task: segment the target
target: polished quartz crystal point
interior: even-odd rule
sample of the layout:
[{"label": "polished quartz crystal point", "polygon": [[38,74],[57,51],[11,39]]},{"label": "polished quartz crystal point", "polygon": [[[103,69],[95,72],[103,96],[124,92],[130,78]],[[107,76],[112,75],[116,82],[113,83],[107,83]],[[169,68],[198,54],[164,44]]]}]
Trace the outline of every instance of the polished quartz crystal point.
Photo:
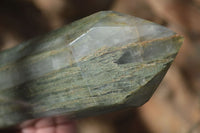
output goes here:
[{"label": "polished quartz crystal point", "polygon": [[116,110],[129,107],[136,107],[145,103],[152,95],[164,76],[171,63],[175,57],[182,43],[183,38],[168,29],[157,24],[138,18],[110,11],[103,11],[77,21],[67,26],[40,37],[25,42],[13,48],[0,53],[0,127],[5,127],[17,124],[25,120],[47,116],[60,115],[68,115],[74,117],[83,117]]}]

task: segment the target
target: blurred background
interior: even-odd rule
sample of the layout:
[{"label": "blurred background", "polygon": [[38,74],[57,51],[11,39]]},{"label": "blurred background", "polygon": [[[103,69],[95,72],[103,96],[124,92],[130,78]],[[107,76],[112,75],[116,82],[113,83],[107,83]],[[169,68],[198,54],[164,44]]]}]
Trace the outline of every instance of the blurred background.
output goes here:
[{"label": "blurred background", "polygon": [[146,104],[141,107],[102,115],[95,117],[87,118],[78,120],[78,128],[80,133],[200,133],[200,0],[0,0],[0,50],[8,49],[24,41],[39,35],[43,34],[86,16],[98,11],[105,10],[113,10],[143,18],[157,23],[166,26],[171,29],[184,36],[185,40],[183,45],[175,61],[157,90],[151,99]]}]

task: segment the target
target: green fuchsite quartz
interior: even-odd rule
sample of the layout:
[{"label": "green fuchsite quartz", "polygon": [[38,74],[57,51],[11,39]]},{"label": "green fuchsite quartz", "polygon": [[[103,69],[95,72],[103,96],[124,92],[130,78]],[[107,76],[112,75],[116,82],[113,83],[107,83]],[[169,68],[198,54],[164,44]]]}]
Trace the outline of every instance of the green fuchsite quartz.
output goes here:
[{"label": "green fuchsite quartz", "polygon": [[168,29],[157,24],[138,18],[110,11],[103,11],[77,21],[69,25],[40,37],[27,41],[13,48],[0,52],[0,128],[15,125],[25,120],[55,115],[69,115],[73,117],[83,117],[116,110],[129,107],[136,107],[142,105],[150,98],[162,79],[181,46],[183,40],[180,36]]}]

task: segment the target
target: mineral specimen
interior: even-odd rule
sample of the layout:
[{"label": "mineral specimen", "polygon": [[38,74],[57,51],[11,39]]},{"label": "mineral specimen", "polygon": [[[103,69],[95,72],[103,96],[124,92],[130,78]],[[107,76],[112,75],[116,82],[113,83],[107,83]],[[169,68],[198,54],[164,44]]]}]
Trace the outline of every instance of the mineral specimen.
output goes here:
[{"label": "mineral specimen", "polygon": [[142,105],[150,98],[162,79],[174,58],[181,45],[183,38],[170,30],[157,24],[138,18],[110,11],[104,11],[92,15],[75,22],[67,26],[40,37],[25,42],[13,48],[0,53],[0,127],[5,127],[17,124],[25,120],[42,117],[56,115],[61,115],[65,114],[74,117],[88,116],[92,115],[116,110],[129,107],[136,107]]}]

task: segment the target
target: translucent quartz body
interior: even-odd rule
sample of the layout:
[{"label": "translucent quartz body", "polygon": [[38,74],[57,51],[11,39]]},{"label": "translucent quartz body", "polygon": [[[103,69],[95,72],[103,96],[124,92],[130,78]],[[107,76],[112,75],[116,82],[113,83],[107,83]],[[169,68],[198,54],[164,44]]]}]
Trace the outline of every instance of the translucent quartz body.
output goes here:
[{"label": "translucent quartz body", "polygon": [[116,110],[128,106],[139,106],[145,103],[151,96],[159,84],[177,53],[181,45],[182,41],[181,37],[167,28],[161,26],[142,19],[114,12],[108,11],[106,12],[100,12],[75,22],[67,26],[52,32],[44,36],[36,38],[21,44],[14,48],[0,53],[0,127],[10,126],[18,123],[24,120],[46,116],[65,114],[78,117]]}]

